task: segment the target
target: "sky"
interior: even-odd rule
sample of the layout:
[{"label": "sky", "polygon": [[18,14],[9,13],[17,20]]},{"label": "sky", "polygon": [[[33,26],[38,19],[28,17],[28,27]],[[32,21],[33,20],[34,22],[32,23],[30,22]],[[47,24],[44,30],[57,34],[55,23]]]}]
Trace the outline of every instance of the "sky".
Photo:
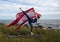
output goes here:
[{"label": "sky", "polygon": [[15,19],[16,18],[16,14],[20,11],[19,8],[20,7],[24,10],[34,7],[35,11],[41,14],[41,16],[42,14],[41,19],[60,19],[60,0],[0,0],[0,19]]}]

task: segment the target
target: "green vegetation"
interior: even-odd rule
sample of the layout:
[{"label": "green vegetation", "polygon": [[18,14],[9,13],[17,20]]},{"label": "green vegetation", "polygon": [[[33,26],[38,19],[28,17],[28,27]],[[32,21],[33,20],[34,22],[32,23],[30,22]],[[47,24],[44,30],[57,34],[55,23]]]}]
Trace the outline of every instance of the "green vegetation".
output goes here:
[{"label": "green vegetation", "polygon": [[7,36],[12,35],[17,35],[15,36],[20,35],[30,35],[30,28],[29,28],[25,26],[21,28],[19,28],[21,29],[15,32],[12,31],[16,28],[17,28],[17,25],[16,25],[12,27],[9,28],[11,29],[7,29],[4,24],[0,24],[0,42],[60,42],[60,30],[43,30],[42,28],[38,27],[34,27],[33,31],[34,33],[34,35],[39,34],[41,36],[35,37],[34,36],[28,37],[11,37],[11,38]]}]

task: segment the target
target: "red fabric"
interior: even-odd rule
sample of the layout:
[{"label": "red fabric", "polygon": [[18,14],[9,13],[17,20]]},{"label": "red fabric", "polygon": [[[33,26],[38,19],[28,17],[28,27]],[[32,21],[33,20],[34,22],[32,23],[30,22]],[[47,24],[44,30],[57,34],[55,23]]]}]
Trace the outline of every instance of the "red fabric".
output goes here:
[{"label": "red fabric", "polygon": [[[12,26],[16,24],[20,21],[21,21],[24,16],[25,15],[21,12],[19,12],[18,14],[17,12],[16,19],[17,20],[15,20],[6,27],[8,27]],[[32,12],[34,12],[36,14],[38,15],[36,16],[41,16],[42,15],[34,11],[34,8],[31,8],[29,9],[24,12],[28,13],[32,10]],[[17,29],[13,30],[15,31],[19,29],[20,29],[21,26],[28,21],[25,17],[24,20],[20,25],[19,25]],[[35,16],[30,16],[33,18],[37,17]],[[29,15],[31,14],[27,14]]]},{"label": "red fabric", "polygon": [[10,24],[6,27],[9,27],[18,23],[18,22],[23,16],[24,15],[21,16],[17,18],[15,19],[17,20],[15,20]]},{"label": "red fabric", "polygon": [[[21,28],[21,27],[24,23],[28,21],[29,20],[25,20],[24,22],[19,25],[17,29],[13,30],[15,31]],[[36,16],[41,16],[41,14],[40,14],[36,12],[34,12],[38,15]],[[31,17],[33,18],[37,17],[35,16]]]},{"label": "red fabric", "polygon": [[[24,15],[22,12],[18,12],[20,13],[17,13],[16,18],[16,20],[15,20],[6,27],[8,27],[12,26],[18,23],[19,21]],[[31,10],[35,11],[34,10],[34,8],[31,8],[25,11],[27,13]]]},{"label": "red fabric", "polygon": [[[13,30],[15,31],[21,28],[21,27],[24,23],[28,21],[29,20],[26,20],[20,24],[17,29]],[[34,18],[36,16],[31,17]]]}]

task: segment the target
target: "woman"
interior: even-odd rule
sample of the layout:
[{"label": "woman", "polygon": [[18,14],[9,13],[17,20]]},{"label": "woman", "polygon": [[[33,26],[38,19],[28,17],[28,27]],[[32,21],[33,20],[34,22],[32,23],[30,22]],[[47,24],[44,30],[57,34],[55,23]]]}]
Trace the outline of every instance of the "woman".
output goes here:
[{"label": "woman", "polygon": [[34,19],[30,17],[20,8],[19,8],[28,19],[28,22],[31,28],[31,35],[33,35],[32,30],[33,28],[32,23],[34,23],[38,21],[36,20],[40,18],[40,17],[36,15],[36,18]]}]

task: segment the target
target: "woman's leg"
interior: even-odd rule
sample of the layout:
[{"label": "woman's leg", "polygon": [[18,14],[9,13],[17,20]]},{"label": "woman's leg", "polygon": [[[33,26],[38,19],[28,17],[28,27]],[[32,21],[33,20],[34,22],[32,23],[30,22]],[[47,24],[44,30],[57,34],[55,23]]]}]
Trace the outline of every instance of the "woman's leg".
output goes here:
[{"label": "woman's leg", "polygon": [[32,36],[33,34],[32,30],[33,32],[33,27],[31,22],[29,22],[30,28],[31,26],[31,32],[30,30],[31,34]]},{"label": "woman's leg", "polygon": [[29,19],[31,18],[23,11],[22,11],[25,16]]},{"label": "woman's leg", "polygon": [[34,19],[28,16],[25,11],[23,11],[20,7],[20,9],[23,13],[28,19],[31,23],[33,23],[37,22],[37,19]]},{"label": "woman's leg", "polygon": [[22,10],[23,13],[28,19],[31,23],[33,23],[37,22],[37,19],[34,19],[30,17],[23,11]]}]

